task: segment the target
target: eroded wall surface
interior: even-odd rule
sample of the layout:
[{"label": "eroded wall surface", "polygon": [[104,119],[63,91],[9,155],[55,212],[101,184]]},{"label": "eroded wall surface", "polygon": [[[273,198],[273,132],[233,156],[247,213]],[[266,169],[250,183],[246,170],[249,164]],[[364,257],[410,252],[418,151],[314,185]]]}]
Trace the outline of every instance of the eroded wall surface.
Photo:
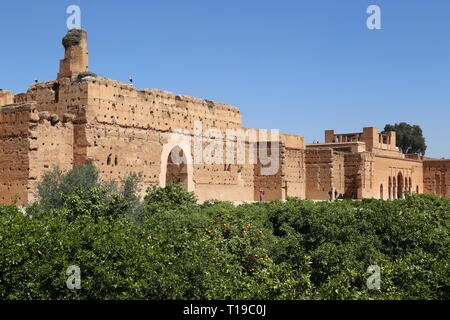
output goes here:
[{"label": "eroded wall surface", "polygon": [[442,197],[450,197],[450,159],[428,159],[423,162],[424,170],[423,169],[424,179],[424,193],[435,194]]},{"label": "eroded wall surface", "polygon": [[[241,114],[237,108],[220,103],[184,96],[178,96],[168,92],[150,89],[138,91],[132,86],[105,79],[88,79],[88,105],[86,109],[86,117],[85,132],[87,144],[86,160],[94,162],[100,170],[102,179],[117,181],[132,172],[142,172],[143,184],[165,185],[168,158],[174,147],[181,146],[189,162],[186,169],[189,173],[187,178],[192,181],[190,191],[195,191],[201,201],[209,199],[234,200],[253,200],[253,183],[252,166],[247,163],[226,163],[224,148],[227,142],[227,130],[241,129]],[[206,154],[214,156],[214,152],[208,152],[213,140],[222,140],[222,156],[210,163]],[[244,150],[248,153],[248,143]]]},{"label": "eroded wall surface", "polygon": [[72,118],[69,114],[61,120],[56,116],[52,116],[47,112],[38,112],[36,102],[26,102],[19,104],[15,104],[0,108],[0,203],[9,204],[16,200],[18,204],[34,200],[36,191],[36,184],[45,172],[57,166],[62,170],[68,170],[73,167],[73,131]]},{"label": "eroded wall surface", "polygon": [[33,107],[33,103],[25,103],[18,105],[12,105],[0,107],[0,203],[5,203],[9,204],[16,199],[18,203],[26,202],[28,198],[27,190],[29,171],[29,152],[30,148],[29,139],[29,130],[30,112]]},{"label": "eroded wall surface", "polygon": [[306,149],[306,172],[307,176],[306,183],[306,198],[316,200],[330,200],[345,194],[345,186],[344,153],[337,152],[330,148],[312,149]]}]

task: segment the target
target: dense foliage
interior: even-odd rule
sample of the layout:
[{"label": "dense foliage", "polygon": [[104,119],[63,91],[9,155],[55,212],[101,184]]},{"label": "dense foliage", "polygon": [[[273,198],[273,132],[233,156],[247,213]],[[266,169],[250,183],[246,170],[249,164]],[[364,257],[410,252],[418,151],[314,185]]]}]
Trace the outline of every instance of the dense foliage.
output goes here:
[{"label": "dense foliage", "polygon": [[[448,299],[450,295],[449,224],[450,200],[427,195],[413,195],[404,200],[382,201],[378,200],[319,202],[291,199],[285,202],[258,203],[235,206],[231,203],[214,201],[198,205],[194,194],[185,192],[180,185],[170,185],[165,188],[150,188],[141,204],[137,197],[139,176],[133,176],[126,180],[123,188],[114,188],[98,182],[95,167],[84,166],[65,174],[55,171],[46,176],[40,186],[40,200],[22,211],[14,205],[0,207],[0,299]],[[66,287],[67,268],[72,265],[80,266],[82,288],[70,290]],[[369,290],[366,285],[369,265],[378,265],[381,270],[381,290]]]},{"label": "dense foliage", "polygon": [[406,154],[418,154],[425,155],[426,150],[427,148],[421,127],[417,125],[411,125],[405,122],[401,122],[395,125],[387,124],[384,129],[385,132],[394,131],[396,132],[396,145],[400,151]]}]

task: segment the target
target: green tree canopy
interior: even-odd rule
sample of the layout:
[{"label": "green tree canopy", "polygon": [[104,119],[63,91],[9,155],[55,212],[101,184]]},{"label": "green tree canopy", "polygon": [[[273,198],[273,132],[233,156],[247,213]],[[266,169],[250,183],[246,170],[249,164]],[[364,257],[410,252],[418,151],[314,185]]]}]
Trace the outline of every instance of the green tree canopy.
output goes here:
[{"label": "green tree canopy", "polygon": [[402,123],[391,125],[392,124],[387,124],[384,129],[384,132],[395,131],[397,137],[396,144],[400,151],[406,154],[419,154],[424,155],[427,148],[421,127],[418,125],[411,125],[405,122],[400,122]]},{"label": "green tree canopy", "polygon": [[[163,188],[155,186],[148,188],[143,203],[137,195],[140,174],[130,174],[117,189],[112,189],[113,183],[99,181],[94,164],[85,164],[64,173],[58,170],[50,171],[40,183],[41,199],[25,208],[0,204],[0,300],[53,300],[72,299],[95,300],[147,299],[162,300],[355,300],[359,299],[450,300],[450,223],[450,199],[431,195],[408,194],[405,199],[320,202],[290,198],[285,202],[248,203],[237,206],[230,202],[211,201],[199,205],[194,193],[188,192],[179,184],[169,184]],[[68,266],[79,266],[81,273],[81,290],[67,289]],[[381,272],[381,289],[369,290],[367,284],[371,277],[367,267],[377,265]]]}]

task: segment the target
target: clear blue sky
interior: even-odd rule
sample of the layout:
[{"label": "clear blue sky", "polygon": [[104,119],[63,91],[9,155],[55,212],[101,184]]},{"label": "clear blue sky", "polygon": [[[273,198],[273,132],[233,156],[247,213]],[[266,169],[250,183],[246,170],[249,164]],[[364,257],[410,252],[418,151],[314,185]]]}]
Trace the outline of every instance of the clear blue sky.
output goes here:
[{"label": "clear blue sky", "polygon": [[[324,129],[334,129],[339,132],[358,132],[365,126],[376,126],[383,130],[384,124],[404,121],[422,126],[428,145],[427,156],[450,157],[450,0],[276,0],[219,0],[73,1],[58,0],[34,1],[2,1],[0,16],[1,43],[0,58],[0,88],[24,93],[35,77],[42,82],[55,79],[63,52],[60,39],[66,34],[67,5],[78,4],[82,11],[82,28],[88,31],[90,70],[102,76],[125,82],[131,74],[138,88],[156,88],[226,103],[239,107],[243,113],[243,126],[270,129],[305,136],[307,142],[322,140]],[[372,4],[380,5],[382,12],[382,30],[367,30],[366,25],[366,8]]]}]

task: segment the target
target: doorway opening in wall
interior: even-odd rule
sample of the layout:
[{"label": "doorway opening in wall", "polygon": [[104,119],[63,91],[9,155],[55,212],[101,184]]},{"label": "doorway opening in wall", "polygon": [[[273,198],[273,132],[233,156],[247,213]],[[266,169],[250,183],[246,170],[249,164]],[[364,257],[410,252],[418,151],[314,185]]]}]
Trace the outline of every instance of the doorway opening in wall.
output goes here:
[{"label": "doorway opening in wall", "polygon": [[404,181],[403,176],[401,172],[399,172],[397,178],[398,187],[397,192],[397,197],[398,199],[402,199],[404,196]]},{"label": "doorway opening in wall", "polygon": [[180,147],[176,146],[171,151],[168,156],[167,162],[166,179],[166,185],[171,184],[177,183],[182,185],[185,190],[187,190],[188,173],[187,172],[187,162],[186,155]]},{"label": "doorway opening in wall", "polygon": [[54,83],[52,87],[52,89],[54,93],[54,102],[57,103],[59,102],[59,83]]},{"label": "doorway opening in wall", "polygon": [[383,184],[381,184],[380,187],[380,199],[383,200],[384,200],[384,197],[383,190],[384,192],[383,188]]}]

